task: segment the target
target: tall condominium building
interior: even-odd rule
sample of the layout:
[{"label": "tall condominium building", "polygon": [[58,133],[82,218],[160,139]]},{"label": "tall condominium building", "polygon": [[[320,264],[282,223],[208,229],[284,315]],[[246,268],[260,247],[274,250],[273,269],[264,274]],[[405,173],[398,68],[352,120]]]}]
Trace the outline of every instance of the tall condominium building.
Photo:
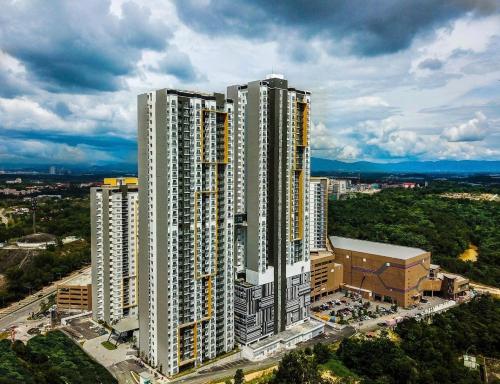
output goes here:
[{"label": "tall condominium building", "polygon": [[233,309],[234,282],[233,257],[234,220],[233,215],[233,103],[221,94],[206,94],[168,89],[163,89],[138,95],[140,215],[139,222],[139,244],[141,257],[139,263],[139,346],[141,356],[165,374],[172,375],[185,368],[195,366],[224,352],[232,350],[234,346]]},{"label": "tall condominium building", "polygon": [[325,177],[311,177],[309,187],[310,191],[309,195],[310,199],[310,213],[309,217],[310,219],[309,223],[310,233],[309,240],[310,238],[310,250],[313,251],[325,250],[327,247],[327,233],[328,211],[328,187],[329,179]]},{"label": "tall condominium building", "polygon": [[278,333],[297,323],[308,319],[310,299],[309,226],[309,161],[310,93],[289,87],[288,82],[280,75],[271,75],[266,79],[228,87],[228,97],[234,101],[235,125],[234,143],[235,153],[235,196],[234,200],[235,218],[235,264],[238,277],[235,283],[235,337],[240,344],[248,344],[274,333]]},{"label": "tall condominium building", "polygon": [[137,178],[106,178],[102,187],[91,188],[91,240],[92,276],[92,307],[94,319],[112,323],[124,317],[137,315],[137,262],[138,244],[137,240],[138,226],[138,189]]}]

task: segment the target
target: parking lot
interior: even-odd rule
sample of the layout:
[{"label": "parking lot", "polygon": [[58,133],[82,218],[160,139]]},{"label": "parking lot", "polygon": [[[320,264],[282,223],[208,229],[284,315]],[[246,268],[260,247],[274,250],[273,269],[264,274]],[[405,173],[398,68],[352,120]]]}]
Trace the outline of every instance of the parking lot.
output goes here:
[{"label": "parking lot", "polygon": [[62,328],[67,332],[74,338],[78,340],[81,339],[90,340],[109,333],[104,328],[94,323],[88,318],[78,318],[69,321],[67,326]]},{"label": "parking lot", "polygon": [[392,326],[408,317],[414,317],[418,319],[421,317],[421,313],[427,309],[447,301],[437,297],[425,297],[421,303],[410,308],[405,309],[386,302],[372,301],[361,298],[359,294],[352,292],[337,292],[311,304],[312,314],[321,319],[327,321],[340,324],[348,324],[353,326],[357,329],[367,330],[379,326]]}]

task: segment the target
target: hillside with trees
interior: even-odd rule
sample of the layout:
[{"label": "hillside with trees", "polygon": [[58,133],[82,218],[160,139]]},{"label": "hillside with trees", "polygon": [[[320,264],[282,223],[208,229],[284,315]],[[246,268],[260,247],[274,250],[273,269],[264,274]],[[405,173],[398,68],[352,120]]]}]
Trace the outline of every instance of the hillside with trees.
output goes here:
[{"label": "hillside with trees", "polygon": [[35,384],[83,384],[92,383],[113,384],[117,382],[107,370],[93,360],[78,346],[60,331],[55,331],[42,335],[38,335],[31,339],[25,344],[21,341],[0,340],[0,384],[12,384],[16,383]]},{"label": "hillside with trees", "polygon": [[[482,384],[481,371],[464,367],[463,354],[474,355],[480,363],[487,359],[500,359],[500,301],[484,296],[435,316],[429,321],[406,320],[397,327],[394,334],[390,337],[387,331],[383,331],[379,337],[369,338],[359,334],[334,345],[316,344],[313,349],[295,350],[285,355],[274,373],[252,381],[252,384],[441,384]],[[490,378],[489,382],[499,384],[500,381]],[[487,370],[491,373],[491,367]]]},{"label": "hillside with trees", "polygon": [[[12,302],[18,300],[52,282],[61,278],[90,263],[90,210],[88,197],[62,199],[44,199],[38,202],[37,213],[37,231],[57,236],[56,246],[48,246],[46,250],[31,250],[10,248],[0,249],[0,308]],[[13,244],[16,239],[33,233],[31,213],[23,215],[12,215],[7,226],[0,224],[0,242],[8,241]],[[20,207],[28,207],[30,203],[17,200],[5,200],[0,203],[1,208]],[[81,240],[66,244],[62,244],[62,239],[67,236],[75,236]]]},{"label": "hillside with trees", "polygon": [[[499,287],[500,283],[500,202],[445,198],[441,195],[446,192],[469,192],[476,193],[483,192],[500,193],[498,191],[446,183],[434,183],[428,188],[406,189],[388,189],[371,196],[363,195],[349,200],[330,201],[328,229],[330,234],[361,239],[421,248],[432,253],[432,262],[441,265],[445,270],[462,274],[475,281]],[[478,247],[479,256],[476,262],[463,262],[458,256],[468,248],[471,243]]]}]

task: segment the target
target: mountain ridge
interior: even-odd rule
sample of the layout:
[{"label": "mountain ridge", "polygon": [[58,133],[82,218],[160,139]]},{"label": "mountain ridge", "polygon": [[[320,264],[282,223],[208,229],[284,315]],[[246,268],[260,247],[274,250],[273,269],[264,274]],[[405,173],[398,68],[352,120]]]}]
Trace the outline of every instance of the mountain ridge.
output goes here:
[{"label": "mountain ridge", "polygon": [[362,172],[407,173],[415,172],[416,173],[479,173],[500,172],[500,161],[474,160],[446,160],[424,161],[406,161],[394,163],[377,163],[366,161],[359,161],[350,163],[334,160],[312,157],[311,160],[311,172]]}]

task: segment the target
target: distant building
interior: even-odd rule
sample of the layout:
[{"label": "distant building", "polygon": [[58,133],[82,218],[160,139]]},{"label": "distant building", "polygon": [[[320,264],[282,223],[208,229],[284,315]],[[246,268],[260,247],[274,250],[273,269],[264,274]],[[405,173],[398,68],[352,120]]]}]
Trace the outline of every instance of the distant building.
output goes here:
[{"label": "distant building", "polygon": [[430,268],[430,253],[420,249],[341,237],[331,236],[330,241],[334,251],[336,262],[343,265],[343,272],[344,288],[357,292],[366,298],[378,300],[383,300],[395,303],[405,308],[420,301],[424,291]]},{"label": "distant building", "polygon": [[137,267],[138,241],[137,237],[138,229],[138,186],[136,178],[107,178],[101,187],[91,189],[91,236],[93,316],[95,320],[101,320],[110,323],[115,322],[126,316],[137,316]]},{"label": "distant building", "polygon": [[351,180],[341,179],[329,179],[329,194],[333,195],[334,200],[339,200],[342,196],[348,193],[351,183]]},{"label": "distant building", "polygon": [[309,238],[310,242],[310,251],[326,250],[327,246],[327,234],[328,212],[328,178],[311,177],[309,187],[309,206],[310,210],[309,215],[309,223],[310,234]]},{"label": "distant building", "polygon": [[13,180],[8,180],[7,179],[6,184],[20,184],[22,183],[22,179],[21,178],[17,178]]},{"label": "distant building", "polygon": [[49,169],[49,174],[51,175],[55,175],[56,173],[56,167],[54,166],[50,166]]}]

